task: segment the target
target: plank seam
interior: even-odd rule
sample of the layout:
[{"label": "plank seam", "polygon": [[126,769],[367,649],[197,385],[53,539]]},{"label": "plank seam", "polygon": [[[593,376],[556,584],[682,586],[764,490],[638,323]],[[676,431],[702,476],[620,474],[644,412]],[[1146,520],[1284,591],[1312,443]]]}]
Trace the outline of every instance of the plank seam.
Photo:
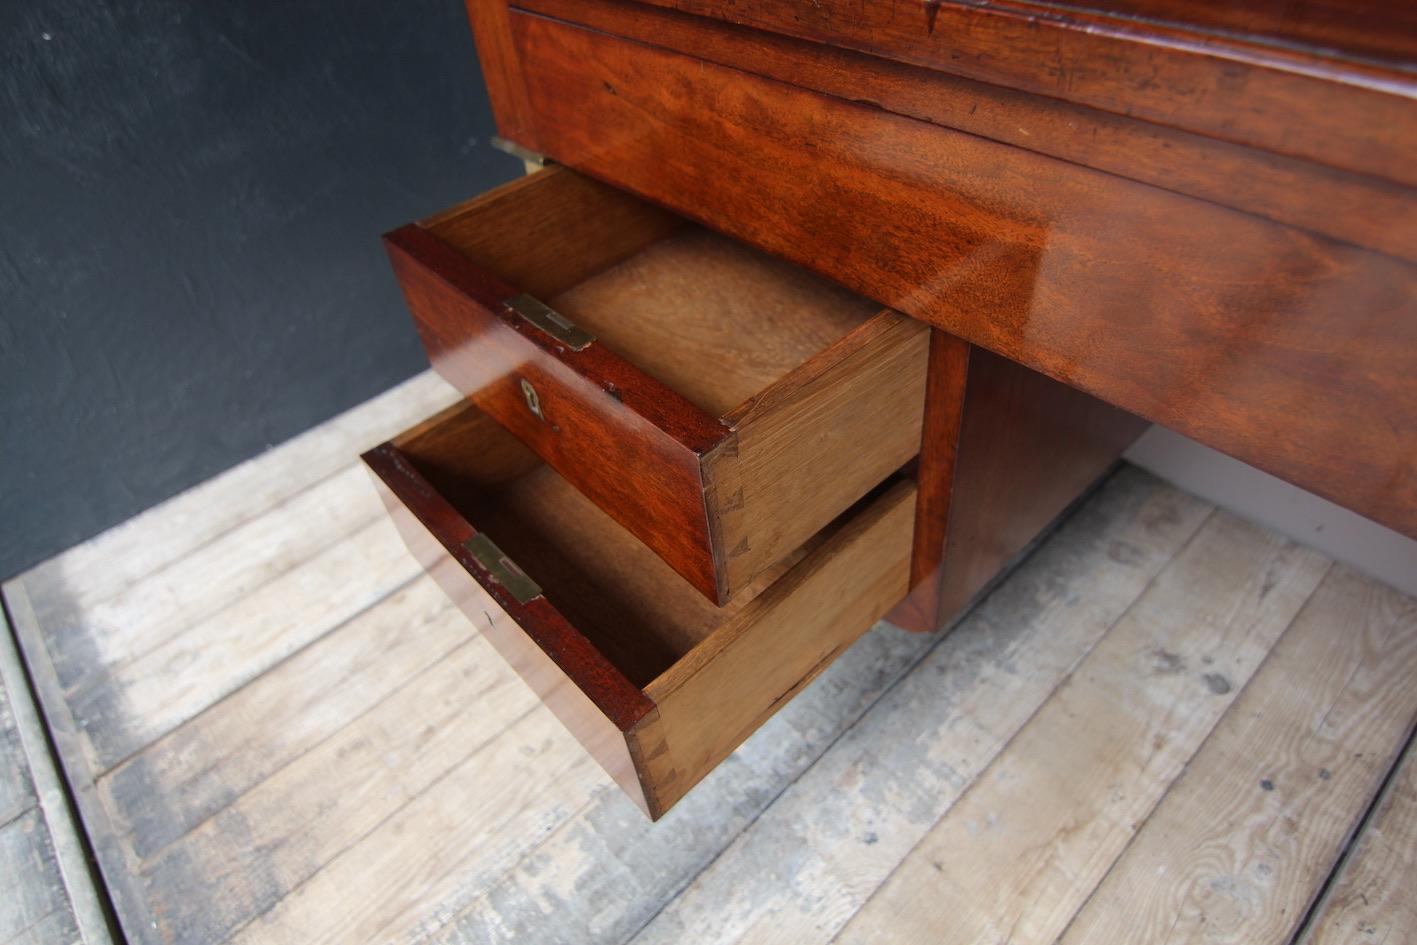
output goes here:
[{"label": "plank seam", "polygon": [[[1247,678],[1239,690],[1235,692],[1229,704],[1198,744],[1176,775],[1138,821],[1139,826],[1119,851],[1087,896],[1077,907],[1054,941],[1063,942],[1079,916],[1085,911],[1141,834],[1146,823],[1185,778],[1196,758],[1200,756],[1226,718],[1270,662],[1276,649],[1309,607],[1318,590],[1336,566],[1331,561],[1310,592]],[[1178,914],[1175,921],[1179,922],[1182,916]]]},{"label": "plank seam", "polygon": [[84,828],[75,793],[54,738],[41,715],[37,686],[23,657],[16,623],[12,617],[7,591],[0,591],[0,617],[5,623],[4,641],[0,645],[0,672],[29,769],[36,804],[23,813],[38,809],[47,830],[64,887],[66,901],[83,941],[97,945],[108,942],[126,945],[113,902],[108,894],[90,837]]},{"label": "plank seam", "polygon": [[861,711],[855,718],[824,746],[812,763],[800,771],[797,776],[786,783],[742,826],[737,835],[673,890],[653,913],[622,940],[622,945],[629,945],[671,904],[696,880],[720,860],[736,839],[748,831],[784,794],[843,738],[883,699],[896,689],[899,684],[944,641],[948,634],[942,631],[937,640],[924,650],[901,670]]},{"label": "plank seam", "polygon": [[1219,511],[1213,506],[1195,528],[1147,581],[1132,600],[1094,641],[1076,658],[1068,669],[988,761],[911,847],[898,860],[853,913],[840,926],[829,941],[828,945],[835,945],[854,917],[867,907],[886,886],[937,826],[962,800],[978,787],[982,779],[1059,692],[1073,677],[1077,669],[1134,609],[1176,559],[1188,549]]},{"label": "plank seam", "polygon": [[1377,816],[1398,780],[1400,771],[1407,756],[1417,742],[1417,716],[1409,722],[1408,730],[1376,791],[1365,808],[1355,820],[1348,835],[1344,840],[1326,876],[1297,924],[1293,933],[1286,941],[1291,945],[1304,941],[1308,936],[1313,925],[1324,911],[1334,888],[1355,852],[1360,839]]},{"label": "plank seam", "polygon": [[429,783],[418,793],[405,798],[401,803],[391,809],[367,830],[346,843],[305,876],[282,892],[280,897],[227,932],[222,942],[231,942],[248,927],[292,897],[295,893],[321,874],[323,870],[374,834],[405,809],[436,789],[442,783],[462,769],[465,764],[492,744],[494,740],[544,707],[540,701],[534,701],[523,713],[518,716],[504,729],[481,741]]},{"label": "plank seam", "polygon": [[[194,623],[188,623],[137,652],[128,653],[112,663],[87,673],[64,691],[71,697],[91,691],[116,671],[132,665],[166,645],[181,638],[206,622],[219,617],[225,612],[314,560],[337,544],[352,540],[385,519],[382,509],[376,509],[371,515],[358,521],[354,526],[313,550],[310,555],[291,563],[289,567],[273,573],[215,609],[197,618]],[[176,565],[180,559],[174,559],[118,592],[93,605],[85,605],[85,609],[99,605]],[[237,530],[233,529],[206,544],[211,544]],[[264,515],[254,517],[242,525],[255,521]]]},{"label": "plank seam", "polygon": [[93,783],[109,775],[182,727],[205,715],[257,682],[265,676],[341,629],[352,621],[362,617],[425,576],[423,572],[418,573],[393,587],[384,594],[344,619],[339,621],[241,683],[231,690],[186,718],[155,734],[149,740],[93,775]]},{"label": "plank seam", "polygon": [[[183,833],[148,854],[144,860],[149,862],[161,858],[167,851],[265,783],[342,733],[346,729],[375,710],[429,673],[437,669],[439,664],[476,640],[476,636],[461,641],[430,659],[429,663],[406,679],[377,700],[347,719],[341,727],[334,730],[283,762],[245,790],[230,798],[185,829]],[[439,615],[454,608],[451,603],[439,611]],[[116,772],[116,768],[100,777],[105,777]]]},{"label": "plank seam", "polygon": [[[124,521],[115,524],[75,547],[79,548],[103,542],[119,528],[141,522],[144,528],[160,531],[164,510],[185,498],[202,491],[219,491],[217,485],[238,471],[262,462],[269,463],[275,454],[299,452],[291,448],[326,427],[332,426],[376,404],[380,406],[403,399],[418,400],[414,395],[415,389],[425,378],[441,381],[430,368],[398,383],[365,402],[340,412],[321,423],[207,478]],[[296,497],[358,464],[358,459],[353,459],[290,493],[277,498],[273,504],[238,517],[219,532],[140,573],[129,584],[136,584],[167,568],[175,561],[207,546]],[[40,570],[54,567],[76,549],[72,548],[35,564],[10,580],[19,581]],[[366,446],[355,445],[348,450],[353,456],[386,436],[380,435],[369,436],[365,430],[353,439]],[[457,401],[449,387],[446,402],[432,408],[431,413]],[[105,602],[123,591],[118,590],[99,599]]]},{"label": "plank seam", "polygon": [[94,607],[108,602],[132,587],[150,580],[175,566],[185,558],[209,548],[244,527],[291,504],[306,494],[336,478],[358,464],[357,460],[339,467],[278,500],[273,504],[234,521],[227,527],[196,544],[136,575],[124,586],[105,595],[85,606]]},{"label": "plank seam", "polygon": [[[835,744],[848,734],[869,714],[871,710],[892,692],[920,666],[949,636],[949,631],[961,624],[972,613],[978,608],[983,606],[994,593],[1005,585],[1006,581],[998,580],[990,583],[950,622],[949,628],[939,632],[938,639],[901,670],[899,674],[886,686],[882,689],[879,695],[863,708],[856,718],[825,746],[812,765],[803,770],[798,776],[788,783],[756,814],[743,827],[739,833],[739,837],[752,827],[801,776],[811,769],[821,757],[825,756]],[[1128,606],[1084,653],[1079,656],[1067,673],[1062,676],[1058,684],[1060,687],[1071,675],[1073,670],[1110,631],[1146,592],[1169,563],[1185,549],[1202,529],[1204,525],[1217,511],[1212,507],[1211,511],[1199,522],[1194,530],[1171,554]],[[629,945],[687,888],[696,880],[718,862],[732,845],[731,840],[671,894],[648,919],[622,940],[622,945]],[[1022,566],[1044,543],[1038,542],[1026,547],[1007,567],[1008,574]],[[1062,515],[1050,527],[1054,530],[1058,529],[1082,507],[1080,502]],[[880,890],[899,866],[899,862],[876,888]],[[1055,686],[1044,699],[1040,701],[1039,708],[1050,700],[1057,687]],[[994,757],[998,758],[1013,740],[1012,735]],[[1035,710],[1019,727],[1020,732],[1039,710]],[[840,928],[830,941],[834,942],[840,937]],[[875,896],[873,891],[872,896],[863,901],[863,906]],[[1114,472],[1103,478],[1110,479],[1116,473]],[[990,765],[986,765],[983,770],[987,770]],[[963,797],[965,792],[961,792],[960,797]]]}]

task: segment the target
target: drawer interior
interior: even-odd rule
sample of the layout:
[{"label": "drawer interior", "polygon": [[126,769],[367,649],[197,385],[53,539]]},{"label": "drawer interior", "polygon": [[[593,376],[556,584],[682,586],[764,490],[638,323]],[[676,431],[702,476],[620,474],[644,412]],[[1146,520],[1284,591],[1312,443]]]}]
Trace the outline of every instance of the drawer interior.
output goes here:
[{"label": "drawer interior", "polygon": [[[507,195],[500,193],[477,199],[421,224],[473,264],[549,305],[609,349],[713,417],[728,417],[807,361],[880,313],[882,307],[807,271],[593,181],[563,172]],[[525,227],[539,225],[544,212],[554,224],[555,239],[526,238]]]},{"label": "drawer interior", "polygon": [[[401,452],[458,513],[492,541],[541,588],[547,601],[636,687],[643,689],[719,626],[741,611],[755,595],[755,587],[718,608],[671,570],[663,561],[513,437],[471,408],[456,408],[432,429],[400,443]],[[761,587],[801,556],[801,551],[757,582]]]},{"label": "drawer interior", "polygon": [[[900,479],[887,482],[721,608],[712,604],[641,543],[486,414],[464,402],[364,455],[411,549],[570,729],[653,817],[664,811],[906,593],[915,486]],[[535,583],[515,593],[479,558],[469,557],[469,541],[491,538],[504,566]]]},{"label": "drawer interior", "polygon": [[807,272],[565,168],[552,168],[514,182],[384,238],[433,367],[711,601],[726,605],[919,451],[929,329]]}]

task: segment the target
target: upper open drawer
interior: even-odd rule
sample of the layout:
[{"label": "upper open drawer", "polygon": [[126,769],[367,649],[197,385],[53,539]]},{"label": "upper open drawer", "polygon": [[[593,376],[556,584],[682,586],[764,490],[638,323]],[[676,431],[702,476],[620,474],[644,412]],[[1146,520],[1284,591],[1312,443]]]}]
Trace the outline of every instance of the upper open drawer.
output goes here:
[{"label": "upper open drawer", "polygon": [[553,167],[500,188],[444,213],[388,234],[385,242],[434,368],[709,598],[723,605],[919,452],[929,329],[808,273],[566,169]]}]

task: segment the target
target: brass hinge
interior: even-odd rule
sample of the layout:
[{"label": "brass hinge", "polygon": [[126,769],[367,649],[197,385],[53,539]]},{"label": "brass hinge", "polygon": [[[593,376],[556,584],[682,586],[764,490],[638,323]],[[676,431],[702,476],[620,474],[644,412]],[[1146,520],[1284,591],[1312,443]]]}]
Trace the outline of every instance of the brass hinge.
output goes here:
[{"label": "brass hinge", "polygon": [[464,547],[495,581],[508,591],[523,606],[543,594],[542,588],[524,572],[486,535],[480,533],[465,541]]},{"label": "brass hinge", "polygon": [[580,328],[560,314],[532,296],[522,293],[502,301],[504,305],[532,325],[572,350],[580,352],[596,340],[594,335]]}]

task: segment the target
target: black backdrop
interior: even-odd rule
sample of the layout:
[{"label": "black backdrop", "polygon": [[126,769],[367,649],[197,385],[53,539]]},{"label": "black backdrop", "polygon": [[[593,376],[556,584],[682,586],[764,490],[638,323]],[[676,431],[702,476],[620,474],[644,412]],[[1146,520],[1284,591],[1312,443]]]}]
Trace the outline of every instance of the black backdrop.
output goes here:
[{"label": "black backdrop", "polygon": [[190,0],[0,0],[0,428],[5,438],[0,493],[0,577],[9,576],[385,389],[426,366],[377,240],[381,231],[451,204],[519,173],[520,163],[489,148],[493,126],[463,9],[458,0],[281,0],[209,3]]}]

